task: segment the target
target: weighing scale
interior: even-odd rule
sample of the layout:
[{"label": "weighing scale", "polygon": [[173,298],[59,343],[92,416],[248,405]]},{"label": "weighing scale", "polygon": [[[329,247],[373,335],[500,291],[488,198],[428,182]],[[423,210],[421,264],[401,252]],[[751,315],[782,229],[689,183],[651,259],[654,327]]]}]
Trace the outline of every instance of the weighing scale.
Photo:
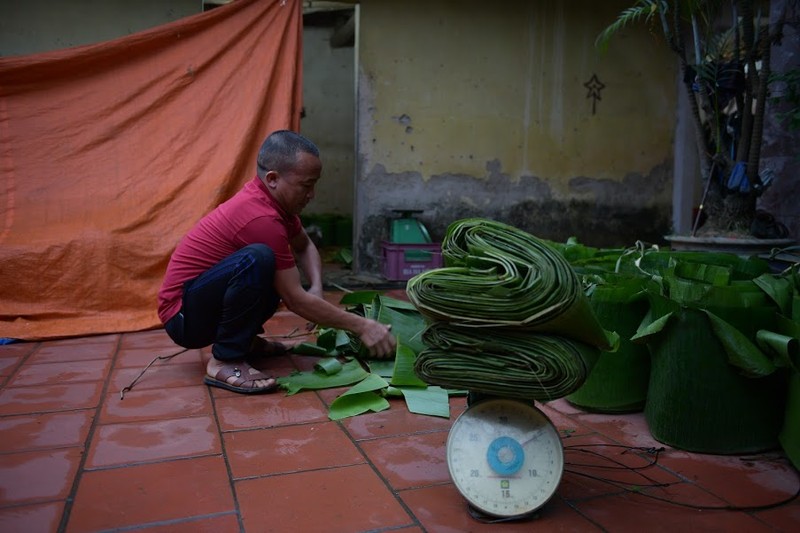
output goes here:
[{"label": "weighing scale", "polygon": [[545,414],[531,403],[505,398],[490,398],[476,401],[473,405],[468,398],[468,407],[455,421],[449,433],[446,447],[448,467],[455,486],[473,509],[492,517],[511,520],[530,517],[549,500],[559,485],[564,467],[562,442],[554,425]]}]

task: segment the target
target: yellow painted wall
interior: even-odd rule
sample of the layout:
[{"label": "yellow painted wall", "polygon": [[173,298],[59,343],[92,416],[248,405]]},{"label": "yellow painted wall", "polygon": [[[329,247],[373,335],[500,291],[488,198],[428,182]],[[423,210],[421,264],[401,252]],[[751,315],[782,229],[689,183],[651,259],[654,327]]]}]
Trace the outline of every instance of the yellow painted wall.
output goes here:
[{"label": "yellow painted wall", "polygon": [[[509,203],[516,197],[535,201],[637,202],[668,211],[672,187],[663,180],[671,166],[676,94],[676,63],[666,46],[643,27],[620,34],[603,54],[594,45],[595,37],[631,2],[578,0],[507,0],[502,2],[427,0],[362,0],[358,42],[358,177],[356,215],[361,226],[373,224],[393,205],[415,203],[425,208],[432,226],[444,227],[449,209],[457,216],[465,205],[483,206],[492,191],[477,183],[495,175],[512,187],[496,200]],[[586,84],[594,74],[604,85],[594,115]],[[361,228],[362,253],[374,254],[378,237],[372,230]],[[632,179],[639,190],[617,195],[613,184],[623,185]],[[658,185],[647,190],[643,183],[654,171],[662,178]],[[462,179],[437,188],[432,182],[444,176]],[[502,208],[484,209],[487,214],[502,216]],[[400,191],[394,186],[398,175],[406,181]]]},{"label": "yellow painted wall", "polygon": [[[512,177],[530,173],[560,183],[574,176],[620,179],[629,172],[645,173],[669,154],[674,126],[675,81],[672,56],[644,32],[615,40],[604,55],[593,46],[596,35],[615,17],[621,2],[577,1],[506,1],[491,4],[479,1],[366,1],[362,6],[359,58],[362,69],[372,81],[366,110],[373,125],[365,132],[378,140],[369,158],[384,165],[389,172],[419,170],[424,177],[444,173],[463,173],[478,177],[485,175],[485,162],[497,158]],[[604,86],[595,116],[584,84],[596,73]]]}]

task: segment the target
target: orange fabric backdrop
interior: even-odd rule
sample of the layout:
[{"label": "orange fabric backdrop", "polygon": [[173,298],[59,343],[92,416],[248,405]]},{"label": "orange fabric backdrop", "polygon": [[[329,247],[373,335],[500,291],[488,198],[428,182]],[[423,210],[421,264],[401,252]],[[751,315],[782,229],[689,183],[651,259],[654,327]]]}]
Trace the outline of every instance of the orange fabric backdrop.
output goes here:
[{"label": "orange fabric backdrop", "polygon": [[231,196],[254,174],[257,150],[268,133],[279,128],[299,129],[302,73],[302,17],[300,0],[239,0],[214,10],[109,42],[46,53],[0,59],[0,336],[27,340],[139,330],[161,326],[156,315],[156,295],[170,255],[179,239],[200,217]]}]

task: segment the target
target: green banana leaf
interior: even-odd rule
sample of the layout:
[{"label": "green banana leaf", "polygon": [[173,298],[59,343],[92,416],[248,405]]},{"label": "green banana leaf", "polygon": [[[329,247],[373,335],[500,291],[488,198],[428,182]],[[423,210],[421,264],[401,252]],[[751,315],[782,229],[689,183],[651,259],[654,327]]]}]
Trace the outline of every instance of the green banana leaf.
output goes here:
[{"label": "green banana leaf", "polygon": [[[416,352],[421,351],[424,347],[421,341],[421,334],[425,326],[425,319],[411,303],[384,295],[376,291],[360,291],[345,295],[341,300],[342,304],[352,306],[347,309],[358,315],[367,317],[392,327],[392,332],[398,341],[409,346]],[[368,352],[361,344],[360,339],[353,333],[340,330],[339,334],[347,337],[350,342],[349,346],[340,348],[339,353],[358,356],[363,359],[370,359]]]},{"label": "green banana leaf", "polygon": [[286,390],[287,395],[292,395],[303,390],[315,390],[345,386],[360,382],[370,374],[363,368],[358,360],[353,359],[344,363],[340,371],[330,375],[326,373],[327,370],[315,369],[311,371],[302,372],[298,371],[286,376],[277,378],[277,381],[280,387]]},{"label": "green banana leaf", "polygon": [[408,281],[406,290],[410,300],[419,311],[431,321],[446,321],[462,326],[493,328],[522,328],[532,331],[557,334],[605,349],[613,349],[618,343],[618,338],[603,329],[594,314],[582,289],[580,279],[562,255],[544,241],[514,227],[486,219],[463,219],[449,225],[442,243],[442,253],[447,267],[425,271]]},{"label": "green banana leaf", "polygon": [[450,414],[449,399],[449,394],[447,390],[434,386],[421,388],[405,387],[399,389],[405,399],[409,411],[416,414],[449,418]]},{"label": "green banana leaf", "polygon": [[353,387],[335,399],[332,403],[329,410],[329,418],[332,420],[339,420],[367,412],[378,412],[389,409],[390,405],[388,401],[376,392],[388,387],[388,383],[382,378],[374,374],[370,374]]},{"label": "green banana leaf", "polygon": [[547,401],[562,397],[574,391],[582,385],[597,360],[599,352],[596,348],[567,338],[515,330],[487,330],[454,326],[443,322],[437,322],[428,327],[422,337],[429,348],[418,355],[414,370],[424,382],[454,389],[463,389],[490,395]]},{"label": "green banana leaf", "polygon": [[425,387],[428,385],[418,378],[414,371],[414,367],[417,357],[415,351],[410,347],[398,344],[393,370],[390,383],[396,387]]}]

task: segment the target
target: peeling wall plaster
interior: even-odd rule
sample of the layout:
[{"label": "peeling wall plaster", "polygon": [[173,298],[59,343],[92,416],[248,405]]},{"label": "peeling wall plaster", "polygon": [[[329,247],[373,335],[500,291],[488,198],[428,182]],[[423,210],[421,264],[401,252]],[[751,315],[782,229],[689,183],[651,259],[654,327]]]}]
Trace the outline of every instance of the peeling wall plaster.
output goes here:
[{"label": "peeling wall plaster", "polygon": [[392,209],[424,209],[421,217],[437,240],[451,221],[467,216],[483,216],[511,223],[542,237],[558,240],[574,235],[589,245],[628,245],[639,239],[660,239],[670,228],[672,178],[671,174],[676,91],[674,57],[645,30],[624,33],[603,55],[594,46],[595,37],[628,4],[623,0],[600,3],[584,0],[511,0],[491,5],[475,0],[454,3],[443,0],[374,0],[361,4],[357,76],[358,150],[355,212],[357,269],[380,271],[381,241],[387,238]]}]

